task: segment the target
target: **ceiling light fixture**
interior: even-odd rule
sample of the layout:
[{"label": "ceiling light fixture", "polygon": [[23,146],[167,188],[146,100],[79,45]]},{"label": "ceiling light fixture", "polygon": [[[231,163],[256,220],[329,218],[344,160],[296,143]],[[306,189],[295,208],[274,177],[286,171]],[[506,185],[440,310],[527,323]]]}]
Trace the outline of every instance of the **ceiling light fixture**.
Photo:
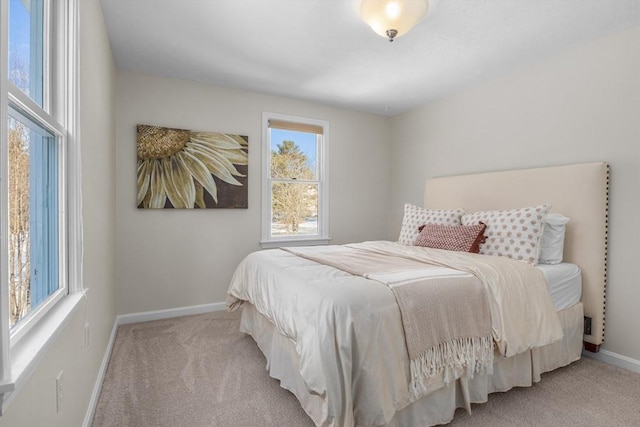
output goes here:
[{"label": "ceiling light fixture", "polygon": [[360,6],[360,17],[366,23],[379,35],[386,38],[391,42],[397,37],[401,36],[406,33],[416,25],[426,14],[428,10],[428,0],[362,0]]}]

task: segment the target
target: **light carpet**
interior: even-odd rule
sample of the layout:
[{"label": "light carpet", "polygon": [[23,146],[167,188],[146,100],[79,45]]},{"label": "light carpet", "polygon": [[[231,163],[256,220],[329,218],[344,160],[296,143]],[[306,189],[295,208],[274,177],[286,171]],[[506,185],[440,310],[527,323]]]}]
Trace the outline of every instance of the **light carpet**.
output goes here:
[{"label": "light carpet", "polygon": [[[114,346],[93,421],[93,427],[122,426],[248,426],[314,426],[293,395],[279,386],[279,381],[268,376],[265,359],[252,338],[239,332],[239,313],[212,313],[120,326]],[[640,426],[640,375],[614,366],[590,359],[583,359],[568,366],[543,375],[542,381],[533,386],[490,395],[488,403],[472,406],[472,416],[459,408],[451,425],[466,426]]]}]

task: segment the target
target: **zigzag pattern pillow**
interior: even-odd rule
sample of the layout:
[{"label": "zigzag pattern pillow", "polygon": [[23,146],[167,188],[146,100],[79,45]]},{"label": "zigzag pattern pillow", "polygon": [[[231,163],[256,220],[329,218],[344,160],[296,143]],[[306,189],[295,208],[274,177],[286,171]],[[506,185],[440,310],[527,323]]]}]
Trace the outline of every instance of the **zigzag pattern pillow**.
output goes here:
[{"label": "zigzag pattern pillow", "polygon": [[481,223],[477,225],[465,226],[450,226],[438,224],[427,224],[420,228],[421,230],[414,243],[415,246],[420,246],[439,249],[477,253],[479,252],[479,247],[485,238],[483,233],[487,225]]},{"label": "zigzag pattern pillow", "polygon": [[440,224],[452,226],[461,225],[461,216],[465,213],[464,209],[442,210],[435,210],[422,208],[406,202],[404,209],[404,214],[402,226],[398,242],[407,245],[413,245],[417,236],[420,232],[419,227],[426,224]]},{"label": "zigzag pattern pillow", "polygon": [[512,210],[490,211],[480,211],[467,214],[462,217],[462,225],[474,225],[481,222],[486,224],[485,236],[487,241],[480,246],[480,254],[508,257],[517,260],[525,261],[533,265],[537,263],[540,251],[544,225],[551,206],[544,204],[538,206]]}]

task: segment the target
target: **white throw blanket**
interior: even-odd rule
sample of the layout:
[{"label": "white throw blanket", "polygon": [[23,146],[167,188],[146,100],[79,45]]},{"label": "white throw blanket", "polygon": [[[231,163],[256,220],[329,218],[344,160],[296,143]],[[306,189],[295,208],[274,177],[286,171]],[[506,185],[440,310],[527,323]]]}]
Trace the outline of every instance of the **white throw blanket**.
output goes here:
[{"label": "white throw blanket", "polygon": [[433,378],[444,374],[445,384],[464,376],[472,379],[476,372],[483,374],[492,372],[493,362],[493,346],[491,320],[484,285],[472,275],[440,268],[444,274],[432,275],[433,269],[423,263],[409,259],[345,246],[321,246],[306,248],[283,248],[288,252],[350,273],[375,280],[385,284],[393,291],[400,310],[411,369],[411,390],[416,398],[427,392],[426,384]]}]

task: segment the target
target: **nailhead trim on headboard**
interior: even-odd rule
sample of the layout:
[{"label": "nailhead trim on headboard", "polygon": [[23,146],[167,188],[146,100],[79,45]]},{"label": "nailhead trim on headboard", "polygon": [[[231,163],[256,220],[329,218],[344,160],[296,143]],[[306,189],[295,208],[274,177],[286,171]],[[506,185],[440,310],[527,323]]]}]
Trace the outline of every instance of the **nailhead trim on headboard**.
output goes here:
[{"label": "nailhead trim on headboard", "polygon": [[600,162],[493,172],[433,178],[429,178],[425,183],[424,206],[431,209],[448,209],[463,206],[470,211],[504,209],[510,209],[522,206],[534,206],[539,203],[551,203],[555,210],[574,218],[567,228],[564,256],[567,261],[579,265],[582,269],[583,286],[582,301],[585,317],[591,317],[591,334],[584,334],[583,340],[596,350],[603,341],[608,267],[608,248],[610,165],[606,162]]},{"label": "nailhead trim on headboard", "polygon": [[605,215],[605,232],[604,241],[605,245],[604,260],[604,277],[603,296],[602,319],[602,342],[604,342],[605,334],[605,330],[606,300],[608,264],[608,236],[609,214],[609,196],[610,174],[610,166],[607,162],[606,167],[606,192]]}]

